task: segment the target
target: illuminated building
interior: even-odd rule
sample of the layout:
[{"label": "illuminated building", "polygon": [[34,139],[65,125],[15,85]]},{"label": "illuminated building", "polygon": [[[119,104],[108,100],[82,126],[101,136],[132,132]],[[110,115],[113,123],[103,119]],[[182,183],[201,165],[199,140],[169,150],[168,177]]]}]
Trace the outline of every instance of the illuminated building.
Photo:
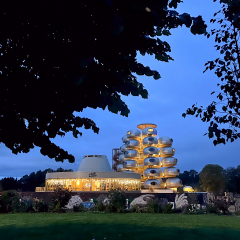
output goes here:
[{"label": "illuminated building", "polygon": [[112,189],[120,189],[126,191],[141,191],[141,177],[139,174],[135,173],[113,172],[106,156],[102,155],[87,155],[83,157],[83,158],[79,166],[78,171],[74,172],[57,172],[47,173],[46,176],[45,188],[36,188],[36,191],[53,191],[57,186],[61,186],[66,189],[73,191],[108,191]]},{"label": "illuminated building", "polygon": [[113,169],[118,172],[129,173],[137,173],[141,174],[141,188],[144,189],[156,190],[159,189],[169,189],[169,192],[176,192],[178,187],[182,186],[181,180],[177,177],[180,171],[175,167],[177,163],[177,159],[173,157],[176,149],[172,148],[173,139],[168,137],[163,137],[157,138],[157,126],[154,124],[141,124],[136,127],[139,129],[135,129],[128,131],[126,135],[122,137],[123,144],[120,149],[113,149]]}]

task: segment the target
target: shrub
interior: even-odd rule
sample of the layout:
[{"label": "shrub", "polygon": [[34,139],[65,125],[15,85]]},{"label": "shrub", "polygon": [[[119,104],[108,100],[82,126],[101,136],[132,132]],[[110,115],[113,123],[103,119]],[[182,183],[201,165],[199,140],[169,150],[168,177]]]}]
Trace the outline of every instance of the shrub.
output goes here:
[{"label": "shrub", "polygon": [[149,213],[161,213],[163,211],[161,205],[159,204],[159,200],[157,199],[153,199],[149,201],[146,206],[148,214]]},{"label": "shrub", "polygon": [[185,214],[202,214],[206,213],[206,211],[202,209],[198,209],[196,205],[194,204],[190,204],[185,206],[182,208],[182,213]]},{"label": "shrub", "polygon": [[171,213],[172,211],[173,204],[169,203],[168,203],[164,205],[162,209],[162,212],[165,213]]},{"label": "shrub", "polygon": [[18,212],[21,204],[20,202],[20,198],[18,192],[14,190],[3,191],[1,198],[1,211],[4,212]]},{"label": "shrub", "polygon": [[67,189],[63,189],[63,187],[59,186],[54,190],[54,191],[52,195],[53,211],[59,212],[63,211],[63,207],[68,203],[71,197],[71,192]]},{"label": "shrub", "polygon": [[77,205],[73,206],[73,212],[85,212],[89,210],[87,209],[81,204],[79,205]]},{"label": "shrub", "polygon": [[19,212],[23,212],[21,213],[28,212],[32,212],[34,211],[33,206],[33,200],[32,198],[28,196],[24,196],[21,200],[19,208]]},{"label": "shrub", "polygon": [[219,212],[217,207],[211,204],[207,204],[209,205],[206,205],[206,213],[211,213],[218,214]]},{"label": "shrub", "polygon": [[126,198],[125,192],[121,190],[115,189],[114,190],[110,190],[109,193],[108,198],[109,196],[109,201],[108,210],[111,212],[125,212]]},{"label": "shrub", "polygon": [[101,201],[98,201],[95,206],[95,210],[98,211],[105,211],[106,209],[106,205],[103,205],[105,204]]},{"label": "shrub", "polygon": [[132,206],[129,211],[131,212],[140,213],[153,213],[153,209],[149,208],[145,206],[140,206],[136,204]]},{"label": "shrub", "polygon": [[224,214],[224,215],[229,214],[228,207],[229,207],[227,203],[224,199],[216,199],[214,202],[214,204],[217,208],[219,211],[220,212]]},{"label": "shrub", "polygon": [[37,212],[48,212],[48,204],[46,203],[42,200],[35,200],[33,206],[34,211]]}]

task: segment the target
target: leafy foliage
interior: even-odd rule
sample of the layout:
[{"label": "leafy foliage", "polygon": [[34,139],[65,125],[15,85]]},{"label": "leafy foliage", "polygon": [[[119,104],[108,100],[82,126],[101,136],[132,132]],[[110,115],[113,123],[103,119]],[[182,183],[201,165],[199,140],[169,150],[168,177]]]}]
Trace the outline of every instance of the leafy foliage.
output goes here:
[{"label": "leafy foliage", "polygon": [[53,211],[60,212],[61,212],[62,208],[68,203],[71,197],[71,192],[67,189],[62,188],[64,187],[59,186],[55,188],[53,193],[52,194]]},{"label": "leafy foliage", "polygon": [[202,170],[199,175],[200,177],[200,182],[202,185],[202,187],[205,191],[214,193],[215,196],[223,193],[226,188],[226,178],[224,169],[220,166],[216,164],[207,164]]},{"label": "leafy foliage", "polygon": [[240,194],[240,166],[239,164],[236,168],[232,167],[230,167],[225,170],[226,172],[227,182],[227,186],[226,184],[227,191]]},{"label": "leafy foliage", "polygon": [[212,29],[211,32],[206,34],[208,38],[212,35],[215,36],[216,45],[215,46],[216,50],[220,52],[221,56],[213,61],[209,61],[205,64],[206,68],[204,71],[209,70],[213,70],[221,82],[217,84],[221,90],[217,93],[213,92],[210,94],[217,94],[217,101],[214,101],[205,108],[202,106],[198,107],[197,104],[193,104],[192,107],[187,109],[186,113],[182,113],[184,118],[187,115],[193,115],[200,118],[204,122],[210,122],[208,130],[208,137],[214,139],[212,144],[216,145],[221,143],[225,144],[228,141],[232,142],[239,138],[240,134],[239,130],[240,126],[240,50],[239,46],[240,28],[240,0],[220,0],[222,7],[218,12],[214,14],[214,18],[209,21],[213,23],[216,22],[220,24],[220,29]]},{"label": "leafy foliage", "polygon": [[0,212],[18,212],[20,207],[20,198],[18,192],[14,190],[10,190],[2,193],[0,200],[1,206],[0,210],[2,211]]},{"label": "leafy foliage", "polygon": [[110,190],[108,195],[109,201],[108,210],[111,212],[123,212],[125,211],[126,199],[127,198],[125,192],[121,190],[115,189],[111,189],[113,190]]},{"label": "leafy foliage", "polygon": [[203,34],[206,30],[206,26],[200,16],[192,17],[186,13],[181,14],[170,8],[176,8],[180,0],[151,0],[147,1],[137,0],[133,1],[125,0],[109,0],[89,1],[85,0],[34,1],[29,0],[19,1],[10,0],[0,2],[0,72],[1,79],[0,98],[0,140],[15,154],[22,152],[26,153],[36,146],[40,147],[40,153],[58,161],[66,159],[70,162],[75,162],[75,157],[50,141],[57,136],[64,136],[67,132],[71,132],[75,138],[83,134],[77,129],[84,127],[98,133],[99,129],[92,119],[76,116],[74,112],[80,112],[87,107],[107,109],[113,113],[118,113],[127,117],[130,111],[125,103],[121,99],[122,95],[140,96],[144,98],[148,98],[148,93],[142,84],[137,81],[136,75],[152,76],[155,80],[160,78],[159,72],[141,64],[136,59],[137,53],[154,55],[158,61],[168,62],[172,59],[169,53],[171,49],[169,44],[158,37],[171,35],[170,29],[185,25],[189,28],[193,34]]},{"label": "leafy foliage", "polygon": [[42,200],[41,199],[37,200],[35,199],[34,203],[33,204],[33,208],[35,212],[48,212],[48,204],[46,203]]},{"label": "leafy foliage", "polygon": [[198,191],[202,191],[202,190],[199,183],[200,177],[199,179],[199,174],[196,170],[192,169],[189,171],[184,171],[184,172],[179,174],[179,177],[182,181],[183,185],[192,186],[194,190]]}]

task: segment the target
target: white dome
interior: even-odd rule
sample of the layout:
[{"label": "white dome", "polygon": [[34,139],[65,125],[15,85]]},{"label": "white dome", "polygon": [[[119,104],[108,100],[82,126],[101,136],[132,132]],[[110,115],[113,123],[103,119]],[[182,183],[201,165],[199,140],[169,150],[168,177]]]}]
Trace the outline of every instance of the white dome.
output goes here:
[{"label": "white dome", "polygon": [[112,172],[112,171],[111,167],[107,158],[107,156],[103,155],[87,155],[85,156],[84,156],[79,166],[78,171],[85,172]]}]

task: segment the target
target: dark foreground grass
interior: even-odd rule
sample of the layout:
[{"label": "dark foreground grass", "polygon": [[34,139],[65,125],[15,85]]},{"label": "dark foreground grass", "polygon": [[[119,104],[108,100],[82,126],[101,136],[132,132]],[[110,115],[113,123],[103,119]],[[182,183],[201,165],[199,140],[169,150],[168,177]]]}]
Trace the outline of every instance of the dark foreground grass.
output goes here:
[{"label": "dark foreground grass", "polygon": [[62,214],[52,213],[33,214],[4,214],[0,215],[0,240],[13,240],[17,239],[26,240],[34,239],[35,240],[41,239],[48,240],[61,240],[65,239],[70,240],[112,239],[117,240],[129,239],[134,240],[169,239],[183,239],[200,240],[212,239],[210,240],[233,239],[240,240],[240,217],[232,216],[204,215],[161,214],[137,214],[133,213],[125,214],[67,213]]}]

